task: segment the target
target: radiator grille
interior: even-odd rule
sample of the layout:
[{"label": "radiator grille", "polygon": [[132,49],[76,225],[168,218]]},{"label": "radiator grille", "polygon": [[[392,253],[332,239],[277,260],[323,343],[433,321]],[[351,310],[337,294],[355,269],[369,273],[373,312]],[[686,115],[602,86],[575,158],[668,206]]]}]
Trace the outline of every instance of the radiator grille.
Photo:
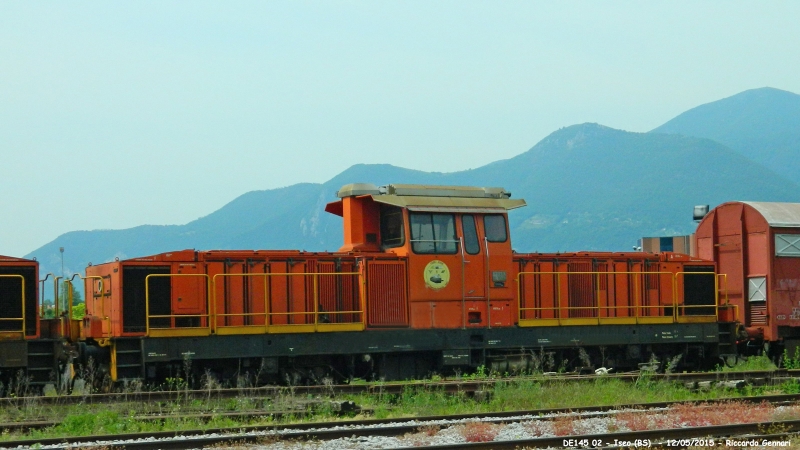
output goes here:
[{"label": "radiator grille", "polygon": [[[569,286],[569,317],[592,317],[596,315],[594,309],[589,309],[597,305],[594,298],[593,279],[592,274],[568,274]],[[591,263],[568,263],[568,272],[592,272],[592,267]]]},{"label": "radiator grille", "polygon": [[750,304],[750,310],[751,314],[750,323],[752,325],[767,325],[768,320],[767,315],[767,309],[766,304]]},{"label": "radiator grille", "polygon": [[[358,311],[360,307],[358,295],[358,275],[319,275],[318,287],[319,293],[319,308],[321,321],[333,323],[349,323],[360,321],[359,315],[351,313],[343,314],[337,312],[350,311]],[[322,273],[355,272],[353,262],[341,262],[338,268],[336,262],[317,262],[317,272]]]},{"label": "radiator grille", "polygon": [[408,326],[406,289],[405,284],[406,276],[404,263],[400,261],[370,261],[367,267],[368,281],[368,321],[370,326]]}]

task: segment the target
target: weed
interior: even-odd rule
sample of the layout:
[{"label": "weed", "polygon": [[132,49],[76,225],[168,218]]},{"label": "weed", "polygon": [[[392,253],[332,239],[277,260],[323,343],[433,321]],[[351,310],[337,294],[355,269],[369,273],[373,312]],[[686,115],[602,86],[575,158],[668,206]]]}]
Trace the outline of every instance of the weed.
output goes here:
[{"label": "weed", "polygon": [[555,366],[555,357],[554,352],[545,352],[543,346],[540,349],[540,359],[542,362],[542,366],[548,371],[552,371]]},{"label": "weed", "polygon": [[665,369],[665,373],[670,374],[674,372],[674,370],[678,367],[679,363],[683,356],[683,354],[679,354],[674,357],[667,363],[667,367]]},{"label": "weed", "polygon": [[642,412],[630,411],[626,411],[618,414],[616,416],[617,423],[621,423],[631,431],[643,431],[650,428],[650,421],[648,415]]},{"label": "weed", "polygon": [[582,365],[585,367],[589,368],[593,367],[591,360],[588,354],[584,348],[580,347],[578,349],[578,355]]},{"label": "weed", "polygon": [[173,391],[180,391],[188,388],[188,383],[183,378],[179,377],[168,377],[165,379],[165,383],[168,390]]},{"label": "weed", "polygon": [[668,414],[657,414],[650,417],[653,429],[667,429],[678,428],[679,426],[674,417]]},{"label": "weed", "polygon": [[530,352],[530,370],[532,373],[536,373],[541,371],[542,367],[542,360],[532,349]]},{"label": "weed", "polygon": [[772,416],[772,421],[796,420],[800,418],[800,405],[791,405],[777,408],[775,412]]},{"label": "weed", "polygon": [[552,423],[553,431],[556,436],[564,436],[571,435],[575,433],[575,424],[576,418],[572,415],[561,416],[554,419]]},{"label": "weed", "polygon": [[552,428],[551,424],[547,421],[538,420],[534,420],[524,424],[524,426],[529,433],[534,436],[542,436],[546,434],[551,432]]},{"label": "weed", "polygon": [[788,427],[784,424],[770,424],[764,427],[759,426],[759,431],[763,434],[771,435],[776,434],[785,434],[789,431]]},{"label": "weed", "polygon": [[776,409],[768,403],[752,404],[739,401],[732,401],[711,405],[681,404],[670,407],[670,413],[678,424],[690,427],[723,425],[737,423],[756,423],[770,421]]},{"label": "weed", "polygon": [[784,349],[783,354],[783,366],[787,369],[800,369],[800,346],[795,347],[793,358],[789,356],[787,350]]},{"label": "weed", "polygon": [[477,421],[475,422],[468,422],[461,427],[460,432],[466,441],[467,442],[492,442],[499,433],[501,426],[492,423]]},{"label": "weed", "polygon": [[28,397],[29,395],[30,386],[31,378],[25,375],[25,371],[21,369],[17,371],[14,379],[10,383],[9,389],[12,397]]},{"label": "weed", "polygon": [[432,437],[436,435],[437,435],[441,428],[440,426],[436,425],[426,425],[419,428],[418,431],[424,435],[428,437]]},{"label": "weed", "polygon": [[85,364],[80,369],[78,378],[83,379],[85,388],[84,390],[78,394],[86,395],[96,391],[98,384],[98,372],[96,364],[93,357],[90,356]]},{"label": "weed", "polygon": [[775,365],[769,357],[765,355],[761,355],[759,356],[739,357],[736,364],[732,367],[717,366],[716,371],[728,372],[751,371],[773,370],[777,369]]},{"label": "weed", "polygon": [[795,394],[800,393],[800,381],[796,378],[791,378],[780,385],[780,388],[783,393],[790,394]]},{"label": "weed", "polygon": [[480,379],[484,379],[488,378],[489,374],[485,365],[479,365],[474,372],[466,376],[467,379],[472,380]]}]

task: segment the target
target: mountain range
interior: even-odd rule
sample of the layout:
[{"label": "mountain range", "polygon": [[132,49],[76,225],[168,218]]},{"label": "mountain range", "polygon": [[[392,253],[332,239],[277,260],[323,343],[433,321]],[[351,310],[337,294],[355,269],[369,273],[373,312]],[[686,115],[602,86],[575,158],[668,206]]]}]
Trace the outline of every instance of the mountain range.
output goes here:
[{"label": "mountain range", "polygon": [[449,173],[425,172],[384,165],[356,164],[323,184],[302,183],[283,188],[244,193],[217,211],[184,225],[159,226],[147,225],[121,230],[72,231],[25,255],[40,260],[43,274],[60,266],[59,246],[70,248],[70,263],[67,272],[81,272],[88,262],[97,263],[187,248],[206,249],[269,249],[338,250],[342,240],[342,219],[324,212],[324,204],[336,199],[335,193],[344,183],[363,182],[384,185],[390,183],[501,186],[527,201],[528,207],[510,212],[513,246],[518,252],[543,251],[630,250],[640,237],[678,235],[692,233],[691,208],[697,204],[713,205],[732,200],[800,202],[800,165],[794,162],[800,155],[800,95],[771,88],[751,90],[691,109],[648,133],[634,133],[588,123],[558,129],[523,154],[470,170]]}]

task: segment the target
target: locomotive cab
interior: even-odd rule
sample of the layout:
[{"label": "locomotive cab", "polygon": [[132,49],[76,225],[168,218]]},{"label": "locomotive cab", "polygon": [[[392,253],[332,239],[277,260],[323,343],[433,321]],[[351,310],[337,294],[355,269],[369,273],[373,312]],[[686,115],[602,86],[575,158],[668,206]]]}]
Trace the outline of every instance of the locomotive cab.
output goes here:
[{"label": "locomotive cab", "polygon": [[411,185],[391,185],[379,187],[369,184],[350,184],[341,188],[337,194],[341,200],[327,205],[326,211],[344,217],[344,244],[340,252],[366,253],[377,252],[396,256],[406,261],[408,277],[408,310],[410,328],[453,328],[511,326],[516,322],[516,288],[513,278],[513,264],[507,210],[525,206],[525,200],[510,198],[511,194],[500,188]]},{"label": "locomotive cab", "polygon": [[[41,386],[51,381],[57,369],[56,355],[57,341],[48,339],[40,319],[41,310],[38,303],[38,278],[39,266],[37,261],[0,255],[0,397],[10,391],[3,392],[4,388],[9,386],[9,380],[24,369],[28,381],[25,385],[25,390],[29,386]],[[23,395],[25,391],[18,391],[14,395]]]},{"label": "locomotive cab", "polygon": [[39,332],[38,325],[37,281],[38,277],[38,265],[36,261],[4,256],[0,256],[0,342],[20,341],[37,337]]}]

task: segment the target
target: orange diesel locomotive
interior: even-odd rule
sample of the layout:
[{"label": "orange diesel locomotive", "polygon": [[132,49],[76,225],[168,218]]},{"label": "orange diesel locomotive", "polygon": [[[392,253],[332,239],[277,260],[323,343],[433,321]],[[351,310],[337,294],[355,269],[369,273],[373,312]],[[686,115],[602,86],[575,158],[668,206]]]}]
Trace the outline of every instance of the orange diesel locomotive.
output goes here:
[{"label": "orange diesel locomotive", "polygon": [[401,379],[484,367],[502,373],[529,370],[586,369],[601,367],[626,368],[653,361],[679,361],[686,367],[714,366],[721,356],[735,353],[735,326],[729,306],[720,301],[720,286],[714,262],[677,254],[589,252],[553,254],[513,252],[506,211],[526,205],[501,188],[351,184],[340,188],[337,201],[328,204],[325,210],[343,218],[344,244],[337,253],[265,250],[177,251],[95,265],[85,269],[86,315],[79,323],[67,317],[55,327],[62,338],[61,364],[96,362],[115,381],[136,379],[153,380],[210,373],[225,379],[249,375],[263,382],[310,383],[365,378]]}]

